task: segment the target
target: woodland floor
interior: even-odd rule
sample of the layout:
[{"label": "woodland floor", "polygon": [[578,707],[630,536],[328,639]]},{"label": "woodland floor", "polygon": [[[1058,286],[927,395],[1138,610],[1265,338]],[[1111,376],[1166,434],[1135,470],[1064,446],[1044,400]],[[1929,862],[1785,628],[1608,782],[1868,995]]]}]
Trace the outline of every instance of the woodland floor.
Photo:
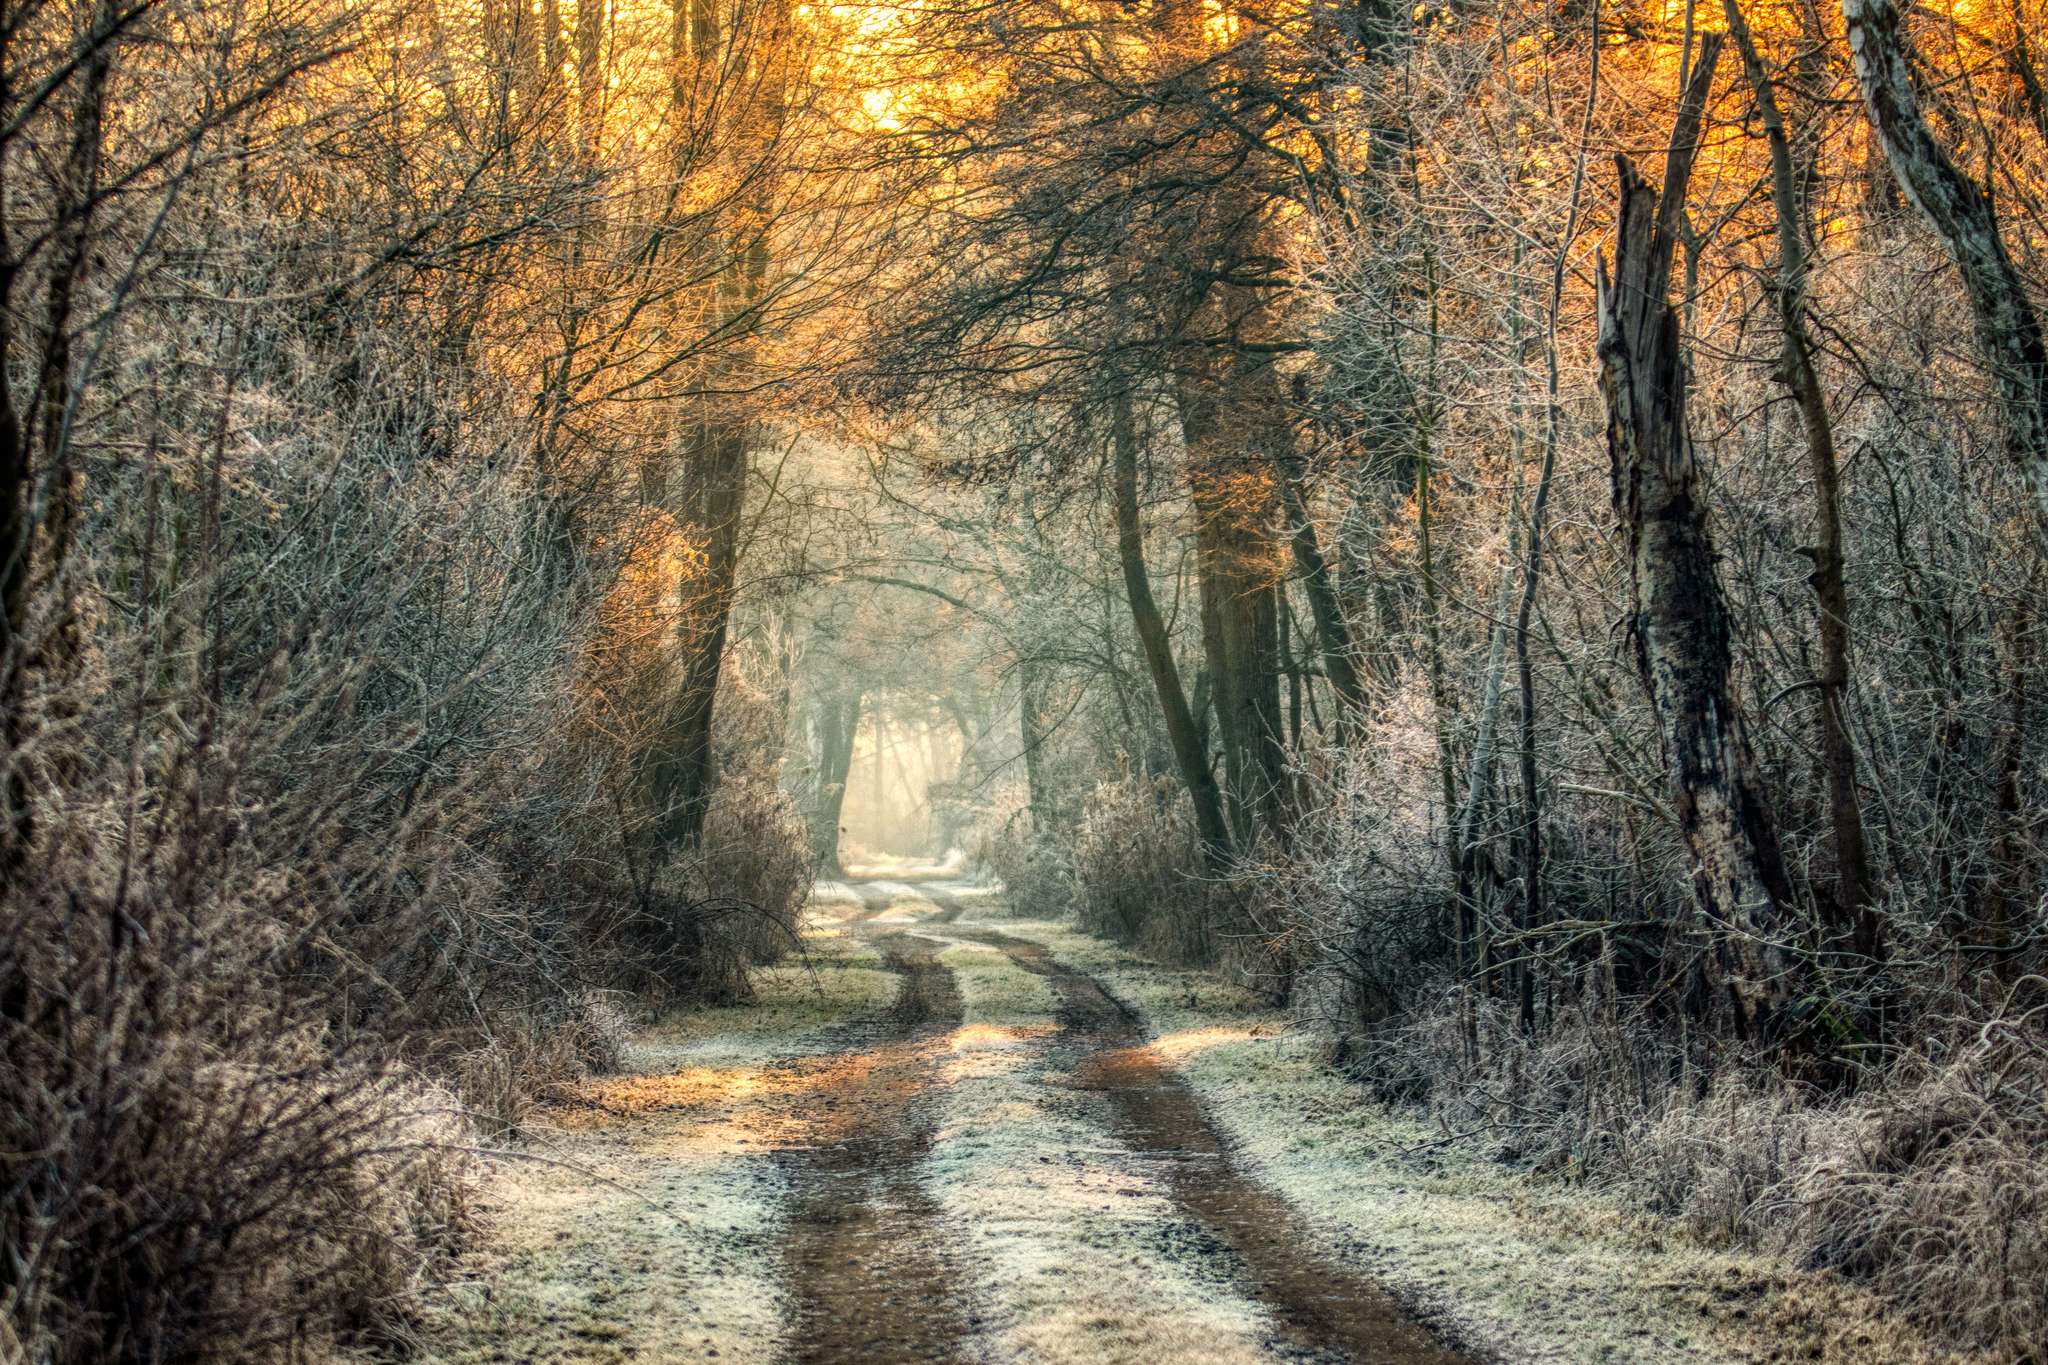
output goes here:
[{"label": "woodland floor", "polygon": [[640,1037],[625,1075],[588,1082],[541,1115],[528,1153],[496,1163],[489,1243],[423,1328],[425,1358],[448,1365],[720,1361],[1366,1362],[1935,1359],[1856,1291],[1752,1256],[1715,1252],[1587,1194],[1499,1167],[1362,1101],[1275,1012],[1206,974],[1162,968],[1055,924],[1010,920],[994,892],[895,867],[897,879],[824,884],[814,900],[804,961],[762,973],[755,1006],[683,1013]]}]

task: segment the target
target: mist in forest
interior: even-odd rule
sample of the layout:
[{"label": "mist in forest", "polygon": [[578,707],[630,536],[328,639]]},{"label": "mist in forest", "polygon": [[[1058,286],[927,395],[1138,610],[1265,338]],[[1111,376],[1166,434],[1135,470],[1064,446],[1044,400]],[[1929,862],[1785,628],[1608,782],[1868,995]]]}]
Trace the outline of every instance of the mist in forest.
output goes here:
[{"label": "mist in forest", "polygon": [[934,807],[933,784],[946,782],[959,768],[961,737],[928,725],[900,725],[883,716],[866,720],[856,737],[848,772],[842,816],[842,843],[844,847],[902,858],[940,859],[947,851],[945,840],[956,831],[943,828]]}]

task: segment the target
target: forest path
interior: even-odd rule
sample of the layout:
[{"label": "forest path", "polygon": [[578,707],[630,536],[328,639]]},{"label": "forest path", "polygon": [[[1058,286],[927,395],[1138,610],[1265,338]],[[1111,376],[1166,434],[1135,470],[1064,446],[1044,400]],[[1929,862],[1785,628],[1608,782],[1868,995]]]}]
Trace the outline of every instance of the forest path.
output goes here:
[{"label": "forest path", "polygon": [[622,1076],[588,1081],[541,1115],[539,1159],[500,1171],[491,1244],[425,1334],[426,1358],[451,1362],[799,1361],[812,1365],[885,1361],[1260,1362],[1280,1361],[1445,1362],[1454,1359],[1367,1280],[1317,1256],[1285,1201],[1249,1180],[1140,1023],[1094,979],[994,925],[1002,904],[984,888],[916,876],[823,886],[806,931],[807,961],[763,972],[756,1009],[694,1011],[647,1033]]},{"label": "forest path", "polygon": [[1156,1160],[1176,1204],[1218,1240],[1216,1255],[1229,1263],[1230,1274],[1270,1313],[1276,1334],[1268,1344],[1289,1358],[1362,1362],[1451,1362],[1459,1359],[1403,1310],[1384,1289],[1314,1251],[1310,1232],[1282,1196],[1246,1176],[1169,1060],[1149,1042],[1141,1019],[1090,975],[1058,961],[1042,945],[987,929],[966,927],[958,934],[996,948],[1020,968],[1050,981],[1059,999],[1062,1034],[1055,1044],[1078,1090],[1098,1095],[1110,1105],[1112,1132],[1136,1152]]},{"label": "forest path", "polygon": [[1481,1151],[1446,1147],[1439,1128],[1377,1107],[1280,1013],[1212,973],[1159,966],[1058,923],[1012,919],[998,893],[898,863],[874,880],[819,884],[799,959],[757,972],[752,1006],[688,1008],[641,1032],[620,1075],[578,1082],[532,1116],[519,1152],[494,1159],[488,1236],[420,1329],[421,1359],[446,1365],[639,1365],[648,1362],[1028,1362],[1032,1365],[1268,1365],[1276,1361],[1446,1362],[1454,1357],[1380,1287],[1485,1356],[1521,1362],[1888,1365],[1931,1358],[1862,1329],[1873,1317],[1861,1299],[1749,1253],[1701,1247],[1590,1193],[1530,1178]]}]

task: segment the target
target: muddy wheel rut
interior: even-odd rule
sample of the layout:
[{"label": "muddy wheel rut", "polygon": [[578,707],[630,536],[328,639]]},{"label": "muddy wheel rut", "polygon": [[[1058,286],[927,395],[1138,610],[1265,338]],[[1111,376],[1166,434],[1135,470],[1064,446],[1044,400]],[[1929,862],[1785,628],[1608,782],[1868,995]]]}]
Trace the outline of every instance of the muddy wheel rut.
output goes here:
[{"label": "muddy wheel rut", "polygon": [[936,924],[951,924],[958,921],[966,911],[966,904],[948,890],[934,886],[924,886],[917,888],[919,895],[936,907],[936,912],[922,922]]},{"label": "muddy wheel rut", "polygon": [[[1461,1359],[1403,1310],[1381,1286],[1312,1251],[1303,1221],[1281,1197],[1242,1173],[1190,1089],[1148,1043],[1141,1021],[1087,974],[1057,961],[1040,945],[992,930],[949,925],[947,935],[997,948],[1019,967],[1048,980],[1060,1002],[1062,1034],[1055,1048],[1069,1068],[1075,1088],[1100,1095],[1113,1114],[1112,1130],[1134,1150],[1156,1161],[1175,1202],[1215,1235],[1239,1283],[1269,1311],[1279,1336],[1267,1345],[1284,1359],[1400,1365],[1448,1365]],[[945,907],[927,887],[920,892]]]},{"label": "muddy wheel rut", "polygon": [[866,923],[887,912],[895,903],[897,896],[886,884],[871,882],[850,882],[846,883],[862,901],[861,908],[852,916],[855,923]]},{"label": "muddy wheel rut", "polygon": [[[778,1154],[793,1191],[784,1269],[797,1306],[789,1358],[821,1365],[877,1361],[957,1361],[973,1326],[961,1310],[954,1269],[938,1241],[943,1221],[919,1181],[919,1165],[931,1143],[931,1123],[920,1100],[933,1079],[935,1046],[961,1019],[961,1001],[950,972],[936,960],[942,944],[902,933],[872,936],[887,966],[903,978],[894,1006],[873,1024],[848,1028],[835,1040],[847,1062],[812,1124],[812,1142]],[[881,905],[861,886],[867,919],[886,910],[893,897],[885,893]]]}]

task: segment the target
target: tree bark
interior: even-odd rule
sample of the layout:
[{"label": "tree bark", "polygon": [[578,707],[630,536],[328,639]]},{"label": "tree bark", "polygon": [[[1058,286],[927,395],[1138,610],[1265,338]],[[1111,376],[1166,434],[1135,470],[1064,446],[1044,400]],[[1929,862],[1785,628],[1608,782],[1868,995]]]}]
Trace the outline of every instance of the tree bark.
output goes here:
[{"label": "tree bark", "polygon": [[1910,44],[1894,0],[1841,0],[1847,35],[1869,116],[1894,177],[1916,210],[1942,241],[1956,262],[1973,318],[1978,349],[1999,388],[2008,450],[2034,499],[2037,516],[2048,523],[2048,349],[2038,315],[2003,243],[1990,196],[1984,187],[1961,172],[1935,138],[1922,115],[1910,69]]},{"label": "tree bark", "polygon": [[1721,39],[1708,34],[1680,104],[1661,197],[1619,156],[1620,208],[1612,273],[1603,259],[1598,270],[1598,360],[1606,404],[1613,504],[1627,553],[1631,594],[1631,631],[1642,681],[1656,714],[1679,821],[1690,857],[1696,894],[1711,928],[1722,937],[1738,1034],[1781,1043],[1797,1028],[1793,1012],[1802,967],[1788,947],[1791,892],[1742,713],[1732,690],[1730,628],[1686,420],[1684,359],[1668,286],[1682,208]]},{"label": "tree bark", "polygon": [[1274,559],[1275,471],[1266,459],[1277,396],[1269,363],[1238,355],[1217,358],[1180,378],[1178,394],[1194,511],[1204,645],[1212,685],[1233,826],[1240,847],[1248,847],[1258,828],[1279,835],[1285,827],[1283,716],[1279,698],[1277,579]]},{"label": "tree bark", "polygon": [[1119,393],[1113,403],[1112,457],[1118,552],[1134,627],[1161,706],[1177,768],[1191,799],[1206,862],[1211,872],[1223,872],[1231,862],[1231,841],[1220,792],[1208,763],[1205,741],[1180,681],[1168,632],[1152,592],[1143,552],[1143,535],[1138,510],[1138,439],[1129,396]]},{"label": "tree bark", "polygon": [[1808,273],[1804,213],[1798,197],[1790,140],[1776,95],[1737,0],[1724,0],[1725,16],[1751,86],[1769,149],[1778,252],[1775,294],[1781,335],[1781,355],[1777,376],[1793,396],[1799,412],[1816,496],[1813,571],[1809,579],[1818,607],[1820,719],[1820,747],[1828,790],[1836,882],[1832,905],[1837,931],[1851,935],[1854,951],[1873,960],[1882,949],[1881,923],[1870,902],[1871,874],[1857,782],[1856,754],[1846,718],[1850,667],[1850,633],[1839,505],[1839,473],[1831,420],[1814,360],[1815,348],[1807,327]]}]

